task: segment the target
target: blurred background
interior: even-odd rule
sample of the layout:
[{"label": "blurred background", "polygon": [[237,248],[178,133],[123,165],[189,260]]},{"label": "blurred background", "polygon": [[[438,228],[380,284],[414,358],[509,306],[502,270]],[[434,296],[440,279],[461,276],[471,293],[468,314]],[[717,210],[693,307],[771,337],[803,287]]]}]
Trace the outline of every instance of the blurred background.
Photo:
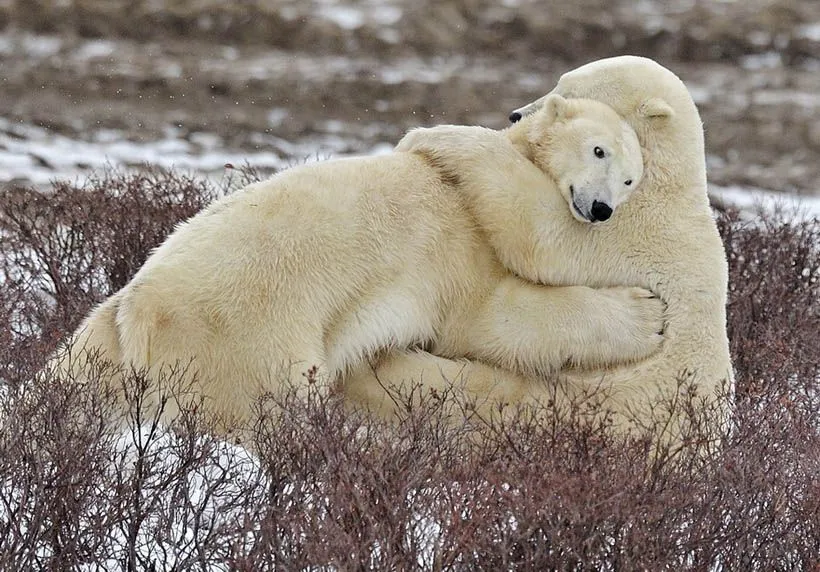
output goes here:
[{"label": "blurred background", "polygon": [[820,206],[820,1],[799,0],[233,0],[0,0],[0,183],[43,185],[56,178],[75,178],[106,165],[136,166],[146,162],[224,178],[226,164],[247,164],[265,170],[338,155],[388,152],[409,127],[458,122],[504,128],[509,111],[549,91],[563,72],[593,59],[627,53],[650,56],[682,76],[700,107],[706,130],[709,177],[713,196],[741,200],[758,191],[801,195]]}]

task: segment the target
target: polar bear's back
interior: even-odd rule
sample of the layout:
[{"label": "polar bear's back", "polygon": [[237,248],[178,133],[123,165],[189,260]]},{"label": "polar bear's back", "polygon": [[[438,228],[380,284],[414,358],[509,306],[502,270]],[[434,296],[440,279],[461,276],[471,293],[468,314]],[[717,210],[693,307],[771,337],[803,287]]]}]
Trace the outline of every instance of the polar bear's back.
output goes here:
[{"label": "polar bear's back", "polygon": [[344,369],[348,361],[382,347],[423,341],[438,329],[446,306],[467,298],[463,293],[486,274],[490,253],[483,257],[477,230],[454,189],[417,155],[397,153],[387,156],[326,161],[293,168],[222,199],[179,227],[153,254],[122,293],[116,317],[122,345],[122,360],[144,368],[195,360],[197,370],[207,374],[205,395],[230,399],[231,384],[244,377],[259,383],[279,366],[290,362],[329,364],[329,371]]},{"label": "polar bear's back", "polygon": [[[350,248],[352,253],[362,254],[373,245],[380,250],[371,252],[374,258],[399,245],[404,255],[415,244],[413,239],[428,240],[431,232],[438,229],[444,216],[440,211],[453,211],[453,193],[446,189],[440,178],[421,159],[411,154],[394,154],[380,157],[359,157],[317,162],[288,169],[264,181],[253,184],[210,205],[206,210],[180,226],[145,265],[144,270],[151,270],[156,263],[183,265],[197,254],[212,262],[217,255],[229,266],[248,241],[267,247],[257,255],[286,258],[290,254],[301,259],[319,254],[315,249],[316,243],[332,239],[334,243],[334,259],[344,256],[343,249]],[[235,245],[239,250],[233,250],[225,245]]]}]

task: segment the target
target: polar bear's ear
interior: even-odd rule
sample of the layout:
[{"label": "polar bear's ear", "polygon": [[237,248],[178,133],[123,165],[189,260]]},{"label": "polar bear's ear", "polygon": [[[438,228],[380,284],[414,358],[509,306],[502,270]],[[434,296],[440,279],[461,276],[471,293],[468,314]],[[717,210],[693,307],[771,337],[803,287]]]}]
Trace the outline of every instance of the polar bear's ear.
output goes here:
[{"label": "polar bear's ear", "polygon": [[655,97],[644,100],[638,108],[638,112],[641,116],[649,118],[660,118],[664,117],[669,118],[673,117],[675,113],[671,106],[664,100],[658,97]]},{"label": "polar bear's ear", "polygon": [[544,113],[550,122],[561,120],[566,118],[568,109],[568,103],[566,99],[560,95],[556,94],[550,94],[545,98],[543,103]]}]

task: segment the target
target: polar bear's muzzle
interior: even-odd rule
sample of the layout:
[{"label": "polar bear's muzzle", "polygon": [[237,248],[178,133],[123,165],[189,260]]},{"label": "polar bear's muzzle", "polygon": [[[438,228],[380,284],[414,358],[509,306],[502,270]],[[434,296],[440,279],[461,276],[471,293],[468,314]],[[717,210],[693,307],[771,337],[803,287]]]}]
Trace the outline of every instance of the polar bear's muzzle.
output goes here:
[{"label": "polar bear's muzzle", "polygon": [[605,202],[593,199],[590,204],[580,197],[576,197],[574,185],[570,185],[571,207],[576,217],[583,220],[583,222],[589,222],[593,223],[606,221],[612,216],[613,208]]}]

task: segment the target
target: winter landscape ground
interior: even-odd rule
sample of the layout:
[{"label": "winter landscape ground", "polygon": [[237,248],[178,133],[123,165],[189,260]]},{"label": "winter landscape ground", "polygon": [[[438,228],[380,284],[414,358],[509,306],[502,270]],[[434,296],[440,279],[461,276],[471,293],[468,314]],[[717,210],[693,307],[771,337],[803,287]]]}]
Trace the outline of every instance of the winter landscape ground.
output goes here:
[{"label": "winter landscape ground", "polygon": [[348,0],[250,1],[232,5],[210,0],[146,1],[90,0],[22,2],[0,1],[0,179],[43,183],[55,178],[73,177],[105,164],[138,165],[146,161],[221,176],[225,163],[247,162],[259,168],[276,168],[317,157],[387,151],[408,128],[439,123],[465,123],[504,127],[508,111],[547,92],[562,72],[592,59],[623,53],[649,54],[677,72],[687,82],[701,109],[706,129],[710,180],[716,190],[746,188],[816,196],[820,159],[820,6],[810,0],[674,1],[589,0],[566,2],[459,0],[452,1]]},{"label": "winter landscape ground", "polygon": [[[820,4],[809,0],[585,0],[545,2],[530,0],[290,0],[225,3],[214,0],[0,0],[0,424],[0,570],[549,570],[817,570],[820,551],[820,241]],[[547,415],[551,423],[473,424],[455,427],[441,421],[435,399],[392,426],[346,411],[334,400],[287,404],[292,415],[275,426],[260,424],[255,455],[208,436],[209,420],[190,410],[171,431],[161,430],[141,405],[140,382],[135,377],[126,432],[102,423],[111,406],[108,396],[35,375],[50,352],[94,304],[124,284],[173,227],[219,194],[281,167],[342,154],[387,152],[408,128],[420,125],[467,123],[503,128],[509,111],[549,91],[562,72],[595,58],[624,53],[647,54],[676,71],[691,89],[704,117],[711,194],[730,262],[729,331],[738,384],[734,420],[716,443],[713,428],[695,423],[686,448],[651,452],[652,427],[628,441],[614,436],[605,421],[592,427],[581,422],[595,402]],[[800,197],[807,217],[777,210],[778,199]],[[697,403],[682,403],[693,419],[700,419]],[[762,196],[767,206],[759,213],[752,204]]]}]

